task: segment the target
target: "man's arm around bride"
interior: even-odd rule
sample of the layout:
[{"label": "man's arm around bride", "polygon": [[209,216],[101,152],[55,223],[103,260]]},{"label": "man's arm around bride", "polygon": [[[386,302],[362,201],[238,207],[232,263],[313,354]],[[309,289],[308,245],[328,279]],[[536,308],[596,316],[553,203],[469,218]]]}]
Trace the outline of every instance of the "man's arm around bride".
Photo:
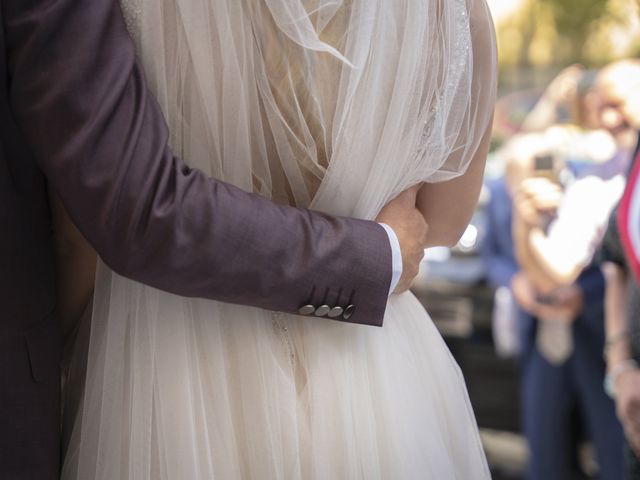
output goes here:
[{"label": "man's arm around bride", "polygon": [[397,238],[403,266],[394,291],[405,291],[414,277],[427,242],[427,223],[419,205],[418,186],[404,193],[382,210],[377,220],[391,227],[391,235],[377,222],[331,217],[274,203],[189,169],[167,146],[168,134],[162,114],[147,89],[116,0],[69,1],[5,0],[0,6],[0,122],[0,196],[2,221],[0,287],[3,311],[0,317],[0,478],[57,478],[59,467],[59,365],[61,352],[60,327],[54,311],[57,305],[51,216],[47,188],[60,198],[71,219],[105,263],[119,274],[172,293],[255,306],[276,311],[318,315],[305,307],[317,307],[327,299],[327,292],[344,293],[340,306],[354,306],[341,320],[381,326],[392,281],[392,250],[389,239]]}]

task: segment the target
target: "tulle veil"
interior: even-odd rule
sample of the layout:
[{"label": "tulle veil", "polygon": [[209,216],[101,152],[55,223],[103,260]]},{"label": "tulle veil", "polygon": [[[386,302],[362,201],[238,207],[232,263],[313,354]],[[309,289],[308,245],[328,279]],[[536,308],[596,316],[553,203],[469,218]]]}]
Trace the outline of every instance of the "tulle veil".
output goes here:
[{"label": "tulle veil", "polygon": [[[198,299],[181,298],[126,280],[99,264],[93,309],[80,327],[76,351],[70,363],[64,422],[65,460],[63,479],[286,478],[488,478],[488,473],[461,375],[424,310],[410,293],[390,300],[383,329],[300,318]],[[414,183],[446,181],[464,173],[490,121],[495,96],[496,58],[490,15],[484,0],[122,0],[122,7],[149,84],[168,120],[173,150],[190,164],[212,176],[280,201],[333,214],[372,219],[388,200]]]}]

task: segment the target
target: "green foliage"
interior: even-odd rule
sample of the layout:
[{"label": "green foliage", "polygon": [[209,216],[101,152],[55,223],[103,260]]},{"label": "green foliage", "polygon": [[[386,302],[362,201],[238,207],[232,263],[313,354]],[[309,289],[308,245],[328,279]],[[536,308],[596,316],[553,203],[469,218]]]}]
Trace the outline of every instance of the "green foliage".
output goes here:
[{"label": "green foliage", "polygon": [[628,34],[630,40],[627,47],[616,44],[620,37],[610,35],[615,31],[625,31],[638,11],[636,0],[521,0],[522,5],[519,11],[498,26],[498,34],[502,65],[521,68],[534,67],[547,67],[552,68],[574,63],[581,63],[587,66],[598,66],[614,58],[637,53],[640,40],[632,38],[638,32]]},{"label": "green foliage", "polygon": [[548,6],[551,10],[553,14],[553,19],[557,29],[561,36],[572,37],[574,36],[585,37],[593,24],[604,16],[608,14],[608,7],[610,2],[607,0],[540,0],[540,3]]},{"label": "green foliage", "polygon": [[608,7],[610,2],[606,0],[541,0],[541,4],[545,5],[550,9],[558,38],[565,48],[561,50],[568,62],[584,61],[584,50],[586,41],[595,24],[609,14]]}]

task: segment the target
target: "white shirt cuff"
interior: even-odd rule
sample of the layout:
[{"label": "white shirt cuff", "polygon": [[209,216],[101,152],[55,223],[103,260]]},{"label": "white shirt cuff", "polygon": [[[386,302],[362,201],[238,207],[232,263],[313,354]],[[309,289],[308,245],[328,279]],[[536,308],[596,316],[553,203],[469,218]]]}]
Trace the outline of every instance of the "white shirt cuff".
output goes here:
[{"label": "white shirt cuff", "polygon": [[395,289],[402,275],[403,269],[402,255],[400,245],[396,234],[392,228],[388,225],[383,223],[379,223],[385,230],[388,236],[392,253],[392,277],[389,294],[390,296]]}]

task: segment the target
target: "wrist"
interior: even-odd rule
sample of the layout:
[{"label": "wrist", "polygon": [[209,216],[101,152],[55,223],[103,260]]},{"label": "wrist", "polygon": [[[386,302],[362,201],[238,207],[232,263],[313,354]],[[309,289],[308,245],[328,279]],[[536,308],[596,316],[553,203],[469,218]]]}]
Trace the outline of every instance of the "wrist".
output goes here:
[{"label": "wrist", "polygon": [[629,358],[618,362],[611,367],[605,376],[604,383],[604,389],[608,396],[615,399],[617,394],[616,385],[619,378],[624,374],[638,369],[638,363],[634,360]]},{"label": "wrist", "polygon": [[631,358],[631,349],[628,340],[628,331],[625,329],[607,336],[605,342],[603,353],[603,355],[607,365],[613,366],[620,362]]}]

